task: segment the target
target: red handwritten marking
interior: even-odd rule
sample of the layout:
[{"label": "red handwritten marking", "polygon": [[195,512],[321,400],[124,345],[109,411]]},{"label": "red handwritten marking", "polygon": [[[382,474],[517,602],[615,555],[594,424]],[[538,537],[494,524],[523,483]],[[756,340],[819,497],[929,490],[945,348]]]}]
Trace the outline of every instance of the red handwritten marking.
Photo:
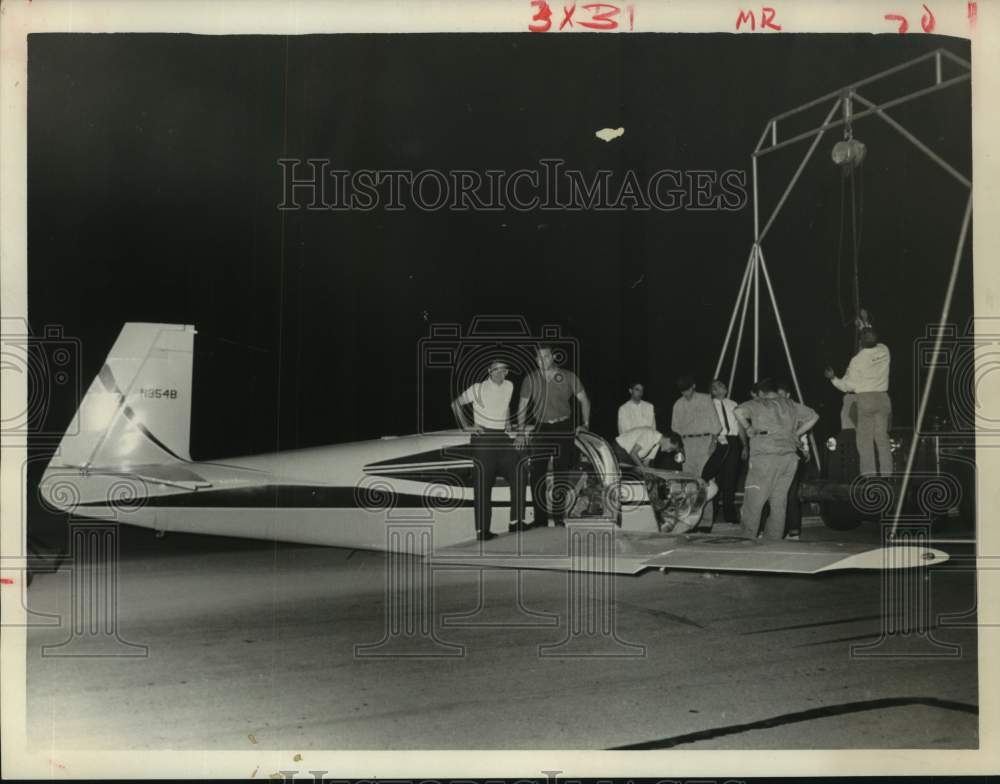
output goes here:
[{"label": "red handwritten marking", "polygon": [[529,32],[547,32],[551,27],[551,20],[552,12],[548,4],[545,0],[531,0],[531,6],[538,8],[537,12],[532,18],[532,23],[528,25]]},{"label": "red handwritten marking", "polygon": [[[589,29],[602,30],[610,30],[617,29],[618,23],[613,17],[617,15],[620,11],[618,7],[614,5],[603,3],[590,3],[583,6],[584,9],[592,12],[592,22],[581,21],[580,25]],[[596,9],[603,9],[607,10],[600,13],[595,13]]]},{"label": "red handwritten marking", "polygon": [[65,765],[57,762],[53,759],[50,756],[49,760],[50,764],[54,765],[59,768],[64,769],[65,769]]},{"label": "red handwritten marking", "polygon": [[[576,17],[577,6],[575,2],[569,5],[562,5],[563,16],[557,30],[561,31],[568,27],[572,29],[578,26],[584,28],[601,31],[617,30],[620,24],[616,18],[622,13],[622,7],[609,3],[588,3],[579,7],[590,14],[589,20]],[[530,32],[546,32],[552,29],[552,10],[547,0],[531,0],[530,4],[536,11],[532,17],[528,27]],[[762,17],[762,26],[766,25],[774,29],[781,30],[779,26],[771,24],[774,14],[773,9],[763,9],[762,14],[770,13],[766,20]],[[628,5],[624,7],[628,13],[630,31],[635,30],[635,5]]]},{"label": "red handwritten marking", "polygon": [[566,25],[568,23],[570,27],[573,27],[572,17],[576,9],[575,3],[570,6],[563,6],[563,13],[564,15],[558,29],[561,31]]},{"label": "red handwritten marking", "polygon": [[13,585],[15,581],[11,578],[0,578],[0,584],[7,585]]},{"label": "red handwritten marking", "polygon": [[922,6],[927,13],[921,17],[921,26],[924,32],[929,33],[933,31],[935,26],[935,18],[933,14],[926,4],[922,4]]},{"label": "red handwritten marking", "polygon": [[978,10],[976,2],[967,2],[967,14],[970,24],[974,24],[977,20]]},{"label": "red handwritten marking", "polygon": [[899,26],[897,32],[901,34],[906,33],[909,27],[906,18],[900,15],[894,14],[887,14],[883,17],[888,21],[899,21]]},{"label": "red handwritten marking", "polygon": [[[776,15],[776,10],[772,7],[763,6],[760,10],[760,29],[770,29],[778,31],[782,30],[781,26],[774,22]],[[757,30],[757,19],[753,9],[746,11],[740,9],[736,22],[736,29],[738,32],[744,24],[749,23],[751,32]]]}]

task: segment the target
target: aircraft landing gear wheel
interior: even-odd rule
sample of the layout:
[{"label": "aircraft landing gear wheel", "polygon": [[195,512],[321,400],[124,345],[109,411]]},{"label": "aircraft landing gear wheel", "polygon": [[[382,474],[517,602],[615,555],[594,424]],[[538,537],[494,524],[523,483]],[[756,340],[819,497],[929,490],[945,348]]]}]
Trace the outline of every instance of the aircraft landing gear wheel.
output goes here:
[{"label": "aircraft landing gear wheel", "polygon": [[821,501],[820,506],[820,511],[824,524],[829,528],[842,531],[851,530],[859,526],[864,520],[863,516],[848,502],[838,501]]}]

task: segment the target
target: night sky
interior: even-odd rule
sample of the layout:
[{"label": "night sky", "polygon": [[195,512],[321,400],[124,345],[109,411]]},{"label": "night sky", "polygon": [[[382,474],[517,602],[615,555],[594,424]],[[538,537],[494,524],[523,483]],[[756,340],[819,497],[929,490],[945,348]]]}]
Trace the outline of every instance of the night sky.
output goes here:
[{"label": "night sky", "polygon": [[[579,345],[579,371],[594,404],[593,427],[608,436],[628,381],[641,378],[664,419],[674,398],[674,377],[691,370],[708,386],[752,239],[752,204],[738,211],[498,212],[278,211],[283,182],[278,158],[327,158],[343,169],[537,169],[542,158],[562,158],[568,168],[649,174],[660,169],[750,170],[750,154],[769,117],[847,83],[941,46],[968,60],[968,42],[926,35],[418,35],[248,36],[37,34],[29,36],[29,322],[37,332],[53,323],[83,342],[82,383],[86,389],[126,320],[191,323],[197,326],[192,456],[203,459],[353,440],[451,425],[447,382],[418,382],[418,342],[434,323],[468,324],[478,314],[524,315],[533,331],[554,323]],[[854,128],[869,150],[863,170],[862,299],[894,354],[892,384],[897,424],[912,419],[913,344],[937,318],[965,204],[965,190],[877,118],[868,118]],[[825,429],[835,428],[840,395],[821,376],[827,363],[844,370],[854,332],[842,322],[837,300],[836,268],[842,176],[828,155],[839,129],[826,136],[764,246],[807,401],[823,413]],[[892,115],[964,173],[971,173],[970,90],[965,84],[892,110]],[[762,199],[773,206],[808,146],[804,143],[761,160]],[[762,372],[783,375],[785,365],[772,321],[763,319]],[[952,319],[963,326],[971,313],[971,254],[966,255]],[[73,400],[56,394],[47,429],[66,427],[73,412]],[[932,65],[897,81],[893,91],[929,84]],[[746,347],[734,397],[745,399],[751,359]],[[625,136],[605,144],[594,131],[621,126]],[[418,384],[428,402],[420,422]],[[885,98],[885,88],[872,87],[866,97]]]}]

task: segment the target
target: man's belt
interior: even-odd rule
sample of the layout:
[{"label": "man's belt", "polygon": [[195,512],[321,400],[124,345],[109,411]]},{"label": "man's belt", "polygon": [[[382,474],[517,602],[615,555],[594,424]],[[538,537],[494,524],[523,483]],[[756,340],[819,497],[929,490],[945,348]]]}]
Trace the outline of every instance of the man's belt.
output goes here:
[{"label": "man's belt", "polygon": [[567,421],[571,418],[567,416],[561,418],[549,420],[544,420],[541,424],[555,424]]},{"label": "man's belt", "polygon": [[695,434],[682,434],[681,437],[684,438],[690,438],[705,437],[718,436],[718,433],[699,433]]}]

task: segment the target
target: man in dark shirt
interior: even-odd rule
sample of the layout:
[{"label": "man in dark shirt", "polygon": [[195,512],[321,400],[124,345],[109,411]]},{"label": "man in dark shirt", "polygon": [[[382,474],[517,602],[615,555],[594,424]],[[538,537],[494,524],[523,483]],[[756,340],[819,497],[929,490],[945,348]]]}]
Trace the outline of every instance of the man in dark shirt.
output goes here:
[{"label": "man in dark shirt", "polygon": [[819,421],[815,411],[794,401],[779,396],[770,380],[764,379],[757,383],[757,397],[737,407],[733,413],[750,438],[748,470],[741,513],[741,525],[746,536],[756,538],[761,522],[761,514],[765,504],[770,504],[770,512],[764,530],[764,538],[778,540],[784,536],[788,492],[798,466],[799,439]]},{"label": "man in dark shirt", "polygon": [[[530,412],[536,423],[531,436],[532,496],[535,513],[533,527],[547,527],[550,516],[557,526],[564,525],[567,475],[572,465],[575,452],[575,432],[589,428],[590,403],[584,388],[575,374],[556,365],[551,345],[540,345],[536,357],[539,369],[527,375],[521,385],[518,412],[518,430],[523,432]],[[580,402],[582,422],[576,426],[574,414],[574,397]],[[549,472],[548,465],[550,457],[552,462],[553,487],[550,498],[547,491]],[[523,449],[525,443],[523,435],[514,445]]]}]

